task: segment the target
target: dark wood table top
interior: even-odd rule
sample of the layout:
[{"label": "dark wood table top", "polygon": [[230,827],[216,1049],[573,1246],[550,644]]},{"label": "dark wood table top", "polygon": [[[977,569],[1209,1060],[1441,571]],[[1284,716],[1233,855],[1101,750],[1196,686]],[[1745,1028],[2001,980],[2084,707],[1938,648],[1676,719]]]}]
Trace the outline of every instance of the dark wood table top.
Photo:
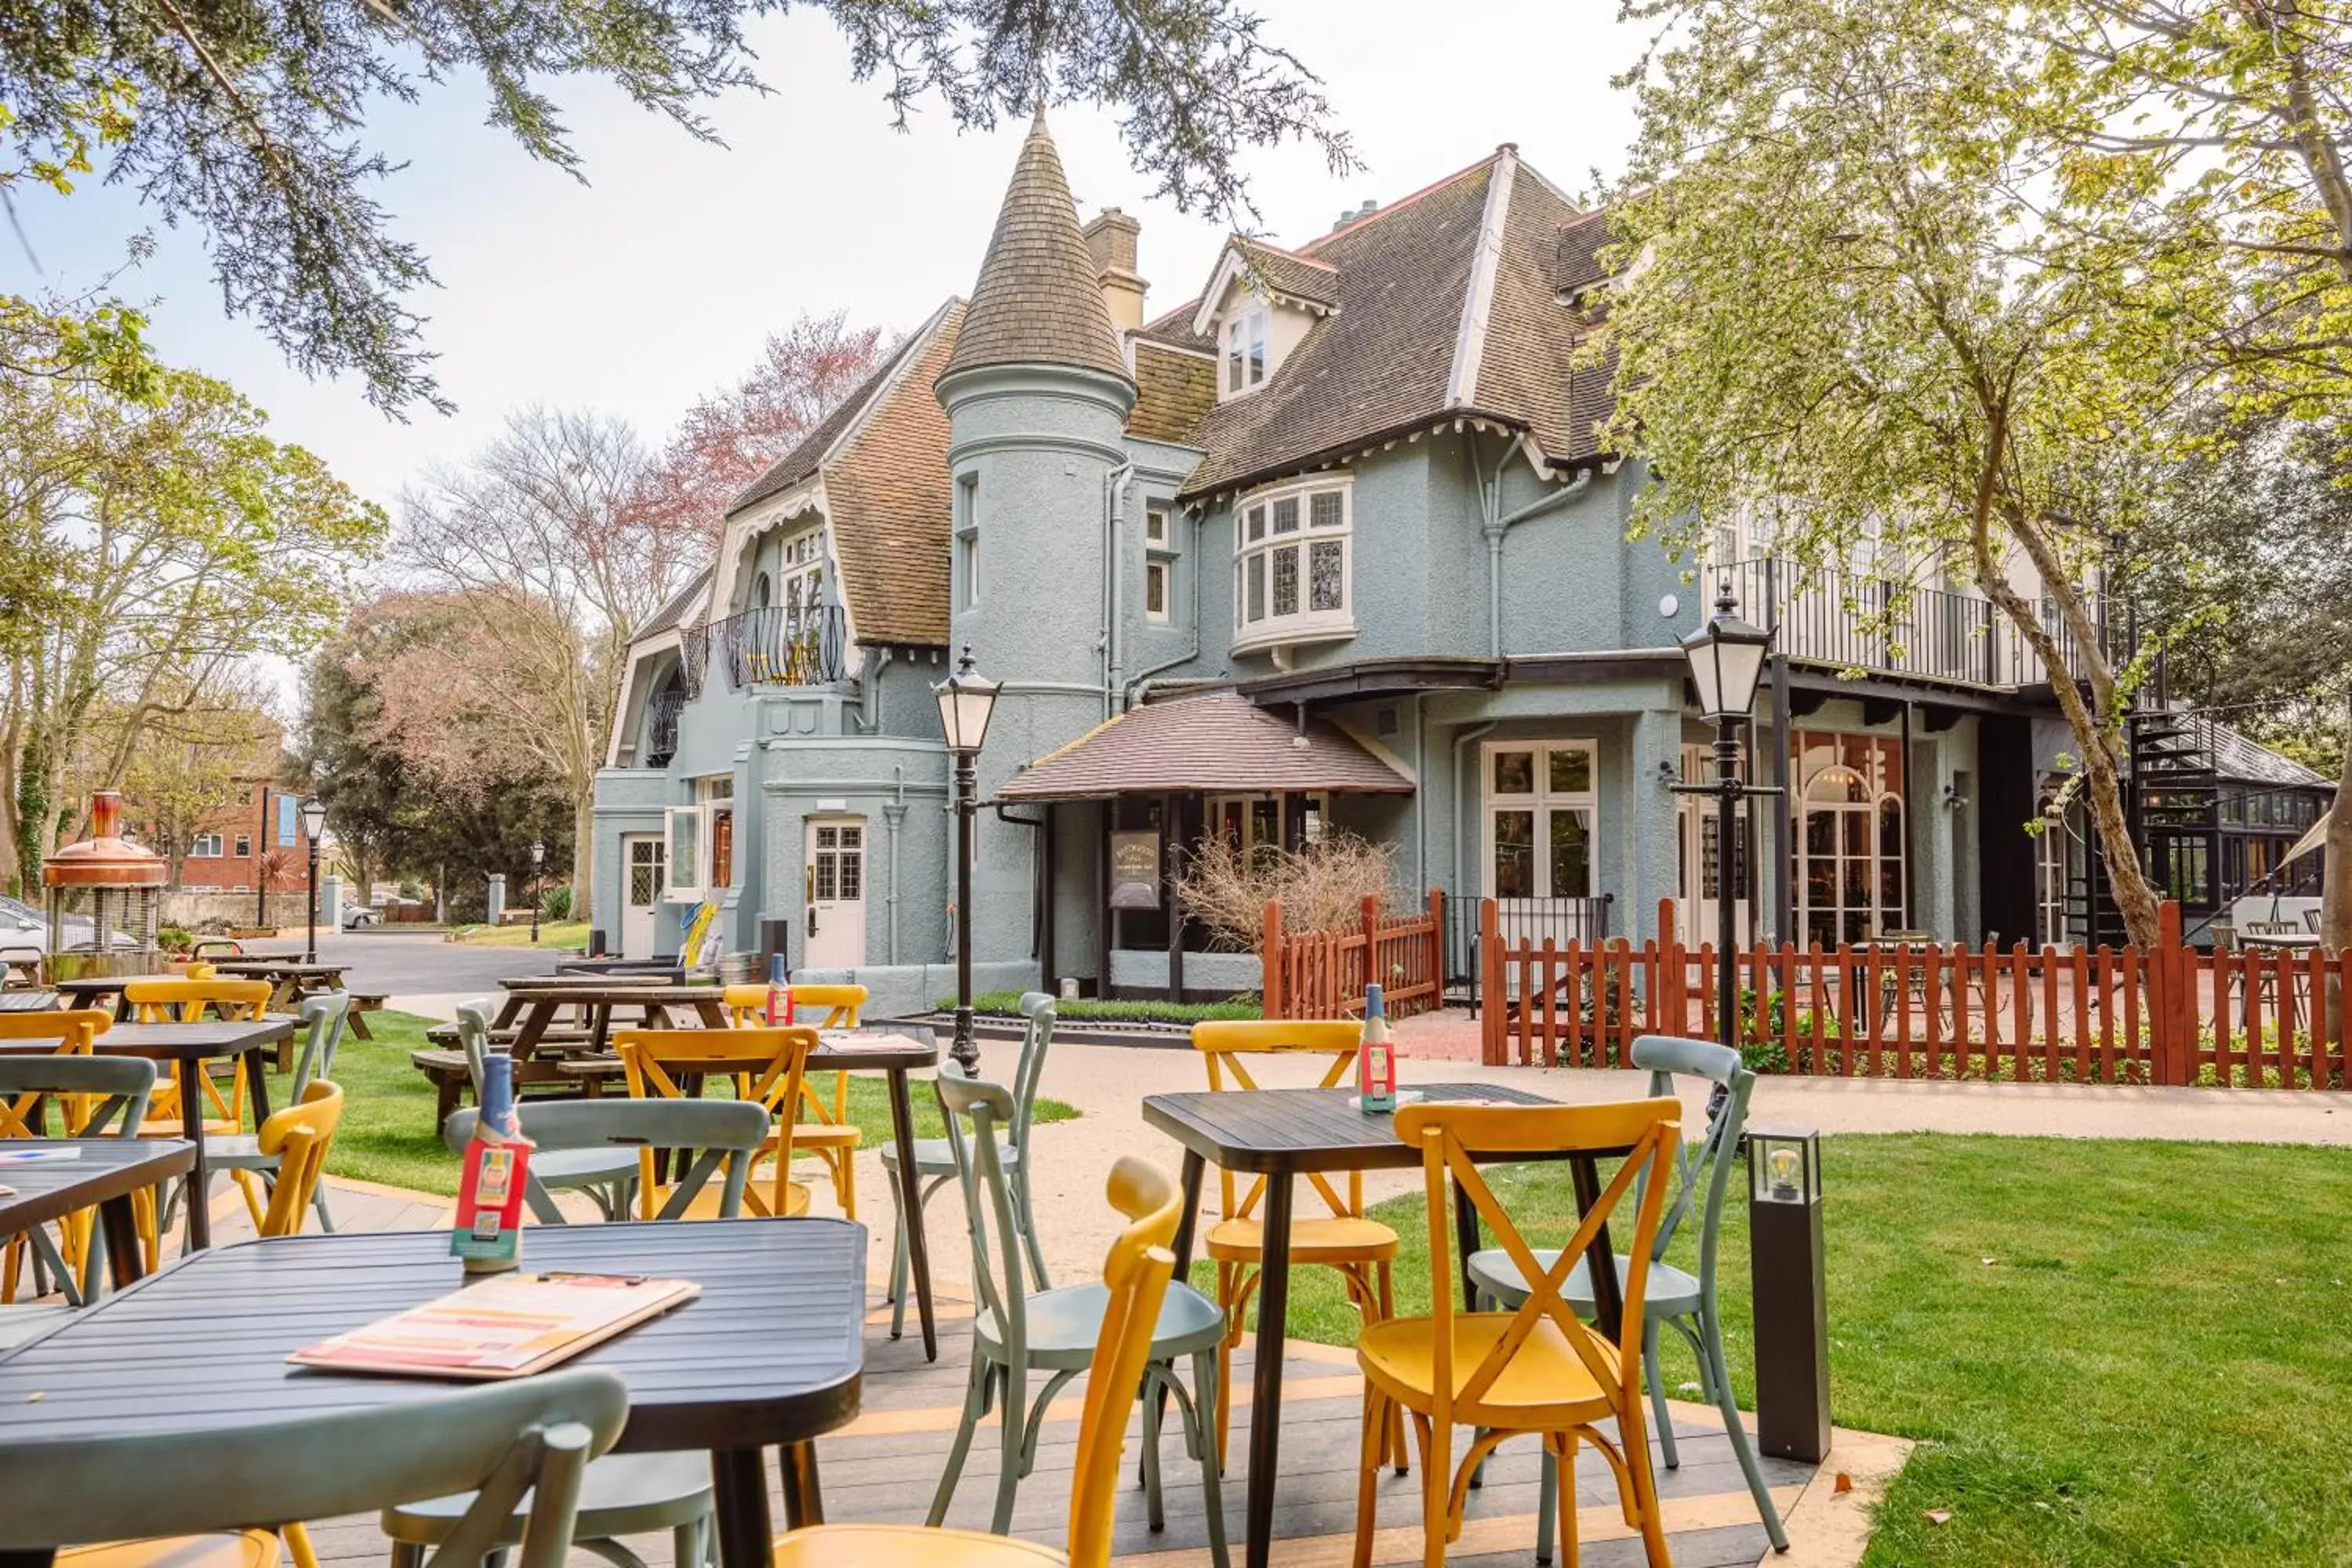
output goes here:
[{"label": "dark wood table top", "polygon": [[0,993],[0,1012],[17,1013],[56,1010],[60,1003],[58,992],[43,989]]},{"label": "dark wood table top", "polygon": [[11,1141],[0,1148],[21,1150],[47,1142],[72,1147],[78,1151],[75,1160],[21,1164],[0,1163],[0,1188],[15,1189],[0,1196],[0,1237],[9,1236],[94,1206],[104,1201],[188,1174],[194,1169],[194,1145],[179,1140],[100,1138],[71,1140]]},{"label": "dark wood table top", "polygon": [[131,984],[152,981],[180,981],[188,978],[184,974],[158,973],[129,975],[88,975],[51,982],[51,988],[78,998],[119,994]]},{"label": "dark wood table top", "polygon": [[[1360,1112],[1351,1102],[1351,1089],[1275,1089],[1254,1090],[1200,1091],[1149,1096],[1142,1102],[1143,1120],[1213,1163],[1235,1172],[1276,1173],[1416,1167],[1422,1163],[1421,1152],[1398,1139],[1391,1114]],[[1547,1107],[1560,1102],[1506,1085],[1440,1083],[1402,1086],[1425,1100]]]},{"label": "dark wood table top", "polygon": [[[463,1276],[444,1232],[309,1235],[229,1246],[189,1256],[0,1358],[0,1440],[212,1429],[268,1416],[363,1409],[431,1396],[458,1385],[446,1381],[331,1373],[286,1363],[289,1352],[459,1289]],[[632,1408],[618,1447],[628,1451],[681,1451],[803,1442],[838,1429],[856,1417],[861,1398],[866,1237],[862,1226],[838,1219],[738,1220],[530,1227],[524,1237],[524,1268],[632,1274],[697,1280],[699,1297],[562,1364],[608,1368],[627,1382]]]},{"label": "dark wood table top", "polygon": [[302,978],[341,976],[352,966],[348,963],[261,957],[252,958],[207,960],[221,974]]},{"label": "dark wood table top", "polygon": [[585,973],[510,977],[497,982],[501,988],[509,992],[568,991],[627,987],[636,988],[671,986],[675,984],[674,975],[665,973],[651,973],[636,975],[623,973]]},{"label": "dark wood table top", "polygon": [[723,1004],[725,988],[715,986],[687,986],[672,984],[648,984],[602,979],[592,984],[563,982],[502,983],[510,998],[527,1003],[542,1003],[691,1007],[698,1004]]},{"label": "dark wood table top", "polygon": [[[98,1055],[138,1056],[158,1060],[196,1060],[229,1057],[271,1046],[292,1037],[300,1020],[287,1015],[270,1015],[257,1020],[232,1021],[206,1020],[190,1023],[115,1023],[96,1037],[94,1048]],[[50,1044],[33,1042],[33,1049],[55,1049]]]},{"label": "dark wood table top", "polygon": [[933,1034],[911,1035],[899,1030],[861,1029],[820,1031],[820,1048],[809,1056],[806,1068],[812,1071],[898,1069],[937,1066],[941,1049]]}]

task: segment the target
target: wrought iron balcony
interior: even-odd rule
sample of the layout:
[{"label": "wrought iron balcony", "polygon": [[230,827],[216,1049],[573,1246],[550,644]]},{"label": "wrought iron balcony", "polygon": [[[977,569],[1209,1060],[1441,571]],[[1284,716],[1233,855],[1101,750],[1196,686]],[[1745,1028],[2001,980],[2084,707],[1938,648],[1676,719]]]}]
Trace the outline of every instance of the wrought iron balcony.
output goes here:
[{"label": "wrought iron balcony", "polygon": [[679,686],[672,686],[657,693],[648,704],[643,766],[655,769],[666,765],[676,753],[678,737],[679,717],[688,700],[688,694]]},{"label": "wrought iron balcony", "polygon": [[[1807,572],[1791,560],[1765,558],[1707,572],[1708,580],[1728,574],[1744,615],[1759,624],[1778,626],[1777,647],[1792,658],[1863,670],[1996,688],[2040,685],[2052,679],[2041,654],[2003,612],[1981,596],[1833,571]],[[2080,679],[2085,664],[2077,640],[2066,624],[2053,618],[2049,625],[2068,675]],[[2105,605],[2095,597],[2091,614],[2104,633]]]},{"label": "wrought iron balcony", "polygon": [[688,683],[698,694],[712,669],[723,673],[729,685],[737,690],[765,686],[818,686],[844,679],[845,633],[843,614],[838,605],[772,605],[746,611],[688,631],[683,638],[683,661]]}]

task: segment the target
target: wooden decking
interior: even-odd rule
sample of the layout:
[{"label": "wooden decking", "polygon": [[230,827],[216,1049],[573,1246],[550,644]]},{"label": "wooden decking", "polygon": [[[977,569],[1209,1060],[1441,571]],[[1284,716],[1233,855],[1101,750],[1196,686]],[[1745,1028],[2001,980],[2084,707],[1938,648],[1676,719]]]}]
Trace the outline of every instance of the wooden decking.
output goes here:
[{"label": "wooden decking", "polygon": [[[928,1509],[953,1436],[969,1367],[969,1304],[942,1300],[940,1362],[925,1363],[918,1336],[891,1341],[878,1283],[869,1329],[862,1414],[853,1426],[819,1446],[828,1519],[919,1523]],[[1360,1384],[1349,1352],[1318,1345],[1292,1345],[1285,1366],[1284,1442],[1276,1561],[1286,1568],[1320,1568],[1351,1562]],[[1717,1416],[1711,1407],[1676,1405],[1680,1469],[1657,1471],[1677,1568],[1750,1568],[1771,1553]],[[1171,1415],[1163,1439],[1164,1530],[1149,1530],[1143,1491],[1132,1481],[1137,1428],[1130,1428],[1129,1484],[1121,1500],[1115,1547],[1119,1561],[1156,1568],[1211,1568],[1199,1466],[1187,1457]],[[1532,1441],[1507,1446],[1496,1456],[1449,1561],[1467,1568],[1533,1563],[1538,1471]],[[1076,1383],[1049,1413],[1034,1473],[1021,1485],[1012,1528],[1018,1536],[1061,1544],[1083,1383]],[[1624,1527],[1604,1465],[1590,1456],[1578,1479],[1582,1563],[1595,1568],[1641,1563],[1640,1543]],[[340,1229],[418,1229],[446,1223],[445,1200],[336,1183],[331,1197]],[[1382,1475],[1376,1563],[1419,1563],[1422,1550],[1418,1474],[1406,1479]],[[992,1417],[977,1436],[948,1522],[972,1530],[988,1527],[997,1478],[996,1425]],[[383,1563],[387,1548],[372,1518],[314,1523],[312,1538],[325,1563]],[[1236,1370],[1234,1445],[1223,1500],[1234,1563],[1241,1563],[1240,1445],[1246,1440],[1252,1350],[1244,1345]],[[1767,1475],[1786,1514],[1813,1476],[1811,1466],[1767,1459]],[[217,1201],[215,1238],[226,1243],[251,1233],[233,1192]],[[670,1542],[659,1537],[631,1540],[651,1568],[672,1568]]]}]

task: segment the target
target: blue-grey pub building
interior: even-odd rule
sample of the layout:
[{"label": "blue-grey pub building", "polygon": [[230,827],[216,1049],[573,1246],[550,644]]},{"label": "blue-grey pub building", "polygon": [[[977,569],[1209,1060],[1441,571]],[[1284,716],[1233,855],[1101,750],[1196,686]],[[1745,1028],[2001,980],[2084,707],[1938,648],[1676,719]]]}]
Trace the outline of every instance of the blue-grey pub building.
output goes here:
[{"label": "blue-grey pub building", "polygon": [[[1676,648],[1727,574],[1749,618],[1779,625],[1780,651],[1750,765],[1787,792],[1744,827],[1733,873],[1749,933],[1836,942],[1906,929],[1958,941],[2064,940],[2095,902],[2095,871],[2062,791],[2069,743],[2041,662],[1979,595],[1915,581],[1893,633],[1850,614],[1855,583],[1798,579],[1731,526],[1718,530],[1698,573],[1625,532],[1643,466],[1596,446],[1606,377],[1570,363],[1605,296],[1601,225],[1506,146],[1466,168],[1289,249],[1235,238],[1196,299],[1150,316],[1134,220],[1113,208],[1082,225],[1042,117],[1025,140],[971,299],[941,303],[855,395],[731,504],[718,561],[639,634],[595,803],[595,905],[611,942],[630,956],[673,951],[693,906],[713,900],[727,951],[754,951],[782,921],[795,972],[855,976],[886,1012],[925,1006],[952,990],[950,773],[929,689],[962,644],[1003,688],[982,761],[973,948],[977,984],[1128,995],[1254,989],[1255,955],[1213,950],[1195,923],[1171,919],[1166,868],[1203,835],[1290,844],[1338,828],[1388,844],[1402,900],[1433,886],[1560,934],[1652,935],[1663,898],[1701,935],[1719,858],[1710,816],[1669,788],[1701,770],[1706,746]],[[2026,830],[2052,802],[2056,831]]]}]

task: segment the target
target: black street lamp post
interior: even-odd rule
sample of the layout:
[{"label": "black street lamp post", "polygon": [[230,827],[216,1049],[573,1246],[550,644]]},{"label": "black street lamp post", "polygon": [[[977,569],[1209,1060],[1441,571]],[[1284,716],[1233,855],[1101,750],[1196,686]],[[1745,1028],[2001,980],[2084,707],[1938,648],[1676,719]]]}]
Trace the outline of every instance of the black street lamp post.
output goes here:
[{"label": "black street lamp post", "polygon": [[530,846],[530,855],[532,870],[530,893],[531,915],[530,944],[536,948],[541,937],[541,893],[540,887],[545,853],[544,840],[535,838]]},{"label": "black street lamp post", "polygon": [[1739,869],[1734,849],[1736,805],[1746,796],[1777,795],[1775,787],[1744,784],[1739,778],[1739,728],[1750,721],[1755,698],[1773,635],[1740,618],[1728,579],[1724,580],[1716,603],[1716,615],[1680,644],[1688,664],[1701,714],[1716,728],[1714,780],[1675,784],[1675,793],[1715,796],[1717,805],[1716,878],[1717,921],[1718,1039],[1735,1051],[1739,1047],[1735,877]]},{"label": "black street lamp post", "polygon": [[320,845],[327,812],[324,803],[314,796],[302,806],[300,813],[308,847],[308,879],[305,963],[317,962],[316,942],[318,908],[318,889]]},{"label": "black street lamp post", "polygon": [[955,807],[958,818],[956,893],[957,944],[957,989],[954,1030],[950,1055],[968,1078],[976,1075],[980,1057],[972,1027],[971,939],[972,845],[978,805],[977,763],[999,688],[975,673],[968,643],[951,677],[933,686],[948,750],[955,761]]}]

